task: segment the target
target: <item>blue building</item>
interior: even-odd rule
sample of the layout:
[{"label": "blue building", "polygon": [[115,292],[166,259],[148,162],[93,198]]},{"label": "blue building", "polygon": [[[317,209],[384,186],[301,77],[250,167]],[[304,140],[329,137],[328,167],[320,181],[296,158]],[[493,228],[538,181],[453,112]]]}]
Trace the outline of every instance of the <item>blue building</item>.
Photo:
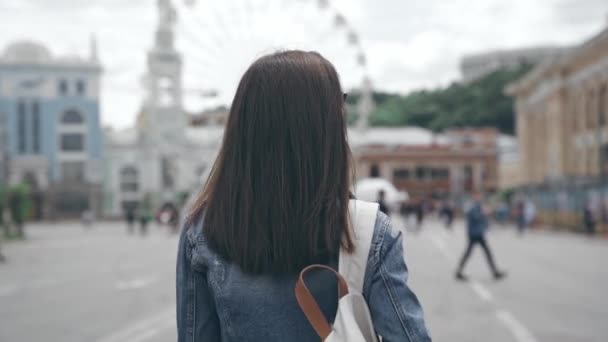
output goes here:
[{"label": "blue building", "polygon": [[95,43],[92,39],[90,56],[86,59],[75,57],[55,57],[41,44],[26,41],[10,44],[0,56],[0,115],[4,131],[4,141],[0,142],[6,179],[9,184],[29,183],[34,203],[32,215],[39,218],[50,218],[76,216],[86,209],[99,211],[102,176],[100,171],[103,153],[102,131],[100,126],[99,99],[101,67],[97,58]]}]

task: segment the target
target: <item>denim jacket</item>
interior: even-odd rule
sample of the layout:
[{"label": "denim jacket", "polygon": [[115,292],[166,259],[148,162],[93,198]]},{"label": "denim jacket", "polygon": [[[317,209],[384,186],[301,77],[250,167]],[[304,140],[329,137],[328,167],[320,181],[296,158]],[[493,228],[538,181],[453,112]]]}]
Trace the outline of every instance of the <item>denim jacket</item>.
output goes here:
[{"label": "denim jacket", "polygon": [[[177,264],[177,312],[178,342],[249,341],[320,341],[318,337],[298,306],[294,293],[297,275],[271,276],[250,275],[241,271],[239,267],[223,260],[209,248],[200,223],[184,227],[180,240]],[[369,306],[375,330],[386,342],[401,341],[412,342],[431,341],[424,322],[422,309],[416,296],[407,285],[408,272],[404,259],[401,232],[394,231],[388,216],[378,212],[364,282],[363,295]],[[328,320],[333,322],[337,307],[336,281],[326,272],[312,273],[305,281]]]}]

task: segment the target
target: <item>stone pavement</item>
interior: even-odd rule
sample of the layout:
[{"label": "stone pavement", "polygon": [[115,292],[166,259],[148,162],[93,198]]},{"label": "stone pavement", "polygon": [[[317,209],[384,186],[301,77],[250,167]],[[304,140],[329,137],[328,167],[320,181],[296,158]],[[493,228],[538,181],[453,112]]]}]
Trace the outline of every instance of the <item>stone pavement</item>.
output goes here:
[{"label": "stone pavement", "polygon": [[[508,278],[500,282],[493,281],[482,253],[476,249],[467,268],[471,281],[467,283],[456,282],[453,278],[454,268],[465,246],[463,224],[457,222],[453,231],[448,231],[434,220],[425,224],[421,232],[405,232],[406,259],[410,270],[410,284],[421,300],[434,341],[559,342],[564,341],[608,341],[608,297],[605,293],[608,276],[604,262],[608,257],[608,241],[564,233],[534,231],[520,238],[512,227],[494,228],[488,238],[498,264],[509,273]],[[24,242],[11,242],[3,246],[10,263],[0,265],[0,341],[36,341],[155,342],[175,340],[174,291],[174,271],[177,237],[153,225],[149,236],[127,235],[124,225],[119,223],[99,223],[87,230],[76,224],[35,224],[28,229],[29,239]],[[401,226],[401,221],[395,219],[395,226]]]}]

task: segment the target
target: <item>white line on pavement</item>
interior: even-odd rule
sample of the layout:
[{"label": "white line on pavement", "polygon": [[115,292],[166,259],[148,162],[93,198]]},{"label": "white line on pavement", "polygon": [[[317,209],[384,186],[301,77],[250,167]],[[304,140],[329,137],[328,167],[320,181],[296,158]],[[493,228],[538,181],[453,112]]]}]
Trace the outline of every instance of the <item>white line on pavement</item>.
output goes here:
[{"label": "white line on pavement", "polygon": [[[499,322],[509,330],[517,342],[538,342],[529,330],[512,314],[508,311],[498,308],[497,308],[495,313]],[[475,293],[483,300],[487,302],[494,302],[494,297],[490,291],[484,286],[477,282],[473,281],[468,283]],[[449,260],[453,260],[448,250],[445,240],[440,239],[438,236],[433,234],[429,236],[430,240],[445,258]]]},{"label": "white line on pavement", "polygon": [[473,281],[469,283],[471,287],[474,291],[481,299],[485,301],[492,302],[494,299],[492,294],[486,287],[479,283],[474,281]]},{"label": "white line on pavement", "polygon": [[115,284],[115,288],[118,290],[128,290],[139,289],[150,285],[158,280],[156,277],[143,277],[141,278],[137,278],[128,280],[124,280],[120,281]]},{"label": "white line on pavement", "polygon": [[19,288],[17,285],[8,285],[6,286],[0,286],[0,297],[7,296],[11,295],[17,292],[18,292]]},{"label": "white line on pavement", "polygon": [[517,342],[538,342],[529,330],[518,320],[509,312],[504,310],[498,310],[496,313],[498,320],[512,333],[515,338]]},{"label": "white line on pavement", "polygon": [[161,313],[134,323],[107,336],[101,338],[96,341],[99,342],[123,342],[129,339],[134,335],[140,334],[151,329],[161,322],[166,322],[171,319],[174,319],[175,315],[175,309],[171,308],[162,312]]},{"label": "white line on pavement", "polygon": [[175,328],[176,324],[175,315],[172,318],[161,324],[147,330],[143,331],[138,335],[129,337],[131,338],[126,341],[131,342],[143,342],[148,340],[158,335],[162,332],[171,328]]},{"label": "white line on pavement", "polygon": [[451,255],[448,250],[445,242],[434,235],[430,235],[429,237],[431,241],[436,247],[443,256],[448,259],[451,259]]}]

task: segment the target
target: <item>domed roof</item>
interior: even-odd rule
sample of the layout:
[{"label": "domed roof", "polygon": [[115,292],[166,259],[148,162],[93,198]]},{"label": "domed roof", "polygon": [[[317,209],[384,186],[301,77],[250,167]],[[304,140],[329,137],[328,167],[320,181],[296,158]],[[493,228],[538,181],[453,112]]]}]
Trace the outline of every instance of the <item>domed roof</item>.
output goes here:
[{"label": "domed roof", "polygon": [[44,63],[51,60],[51,53],[46,47],[41,44],[31,41],[19,41],[8,45],[4,51],[3,56],[4,59],[9,62],[20,63]]}]

